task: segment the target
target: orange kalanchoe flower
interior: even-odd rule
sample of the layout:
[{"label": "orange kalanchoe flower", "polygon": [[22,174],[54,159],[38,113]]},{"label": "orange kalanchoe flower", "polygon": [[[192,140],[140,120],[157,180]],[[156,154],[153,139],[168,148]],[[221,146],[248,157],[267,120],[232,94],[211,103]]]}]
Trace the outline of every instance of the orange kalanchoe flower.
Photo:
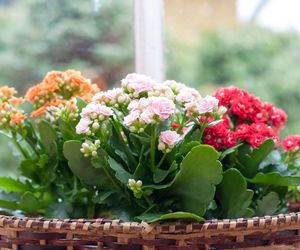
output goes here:
[{"label": "orange kalanchoe flower", "polygon": [[20,105],[25,101],[24,98],[20,98],[14,97],[10,99],[9,102],[11,105],[15,106],[19,106]]},{"label": "orange kalanchoe flower", "polygon": [[80,97],[85,100],[90,101],[93,95],[94,95],[100,90],[96,84],[92,84],[90,80],[83,77],[80,71],[70,70],[65,71],[52,71],[48,73],[40,84],[34,86],[27,91],[25,98],[32,103],[37,112],[34,112],[32,116],[38,116],[38,114],[42,114],[46,111],[41,107],[56,106],[56,103],[65,100],[69,100],[75,97]]},{"label": "orange kalanchoe flower", "polygon": [[37,117],[43,115],[46,111],[47,107],[45,106],[43,106],[39,108],[31,113],[31,117]]},{"label": "orange kalanchoe flower", "polygon": [[4,87],[0,87],[0,101],[3,102],[4,102],[12,98],[17,92],[14,87],[2,86]]},{"label": "orange kalanchoe flower", "polygon": [[26,115],[25,115],[21,112],[16,112],[18,113],[14,113],[10,115],[10,118],[13,123],[20,123],[26,119]]}]

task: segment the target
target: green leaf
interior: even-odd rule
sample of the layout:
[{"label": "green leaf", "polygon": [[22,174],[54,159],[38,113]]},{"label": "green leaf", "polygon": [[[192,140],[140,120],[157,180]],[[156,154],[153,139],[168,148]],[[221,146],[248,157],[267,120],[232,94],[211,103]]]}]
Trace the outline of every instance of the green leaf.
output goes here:
[{"label": "green leaf", "polygon": [[254,213],[249,207],[251,203],[253,195],[253,191],[248,189],[247,188],[247,183],[243,176],[237,169],[232,168],[223,173],[223,179],[220,185],[218,185],[216,195],[217,198],[221,207],[220,210],[220,218],[230,218],[249,217]]},{"label": "green leaf", "polygon": [[[23,160],[20,164],[19,168],[22,175],[35,181],[37,181],[39,180],[38,173],[38,167],[36,163],[32,160]],[[0,184],[1,186],[1,182],[0,180]]]},{"label": "green leaf", "polygon": [[110,183],[109,183],[105,173],[102,168],[95,168],[92,164],[90,158],[85,157],[80,151],[81,145],[82,144],[80,141],[76,141],[68,141],[64,143],[63,149],[63,153],[67,160],[68,160],[68,164],[73,173],[84,183],[88,185],[93,185],[105,187],[109,187]]},{"label": "green leaf", "polygon": [[193,141],[189,142],[181,147],[179,151],[179,154],[184,155],[186,155],[189,151],[190,153],[191,149],[195,147],[200,145],[200,142],[196,141]]},{"label": "green leaf", "polygon": [[272,172],[270,173],[258,173],[254,178],[250,179],[248,179],[249,182],[257,184],[261,184],[279,186],[299,186],[300,184],[300,176],[292,176],[288,175],[286,176],[282,175],[278,172]]},{"label": "green leaf", "polygon": [[13,179],[8,177],[0,177],[0,189],[2,189],[6,191],[7,192],[11,192],[22,193],[31,189],[31,186],[27,184],[29,183],[24,183],[18,180]]},{"label": "green leaf", "polygon": [[133,178],[133,175],[132,175],[124,169],[122,165],[115,161],[113,158],[109,157],[108,162],[109,162],[109,166],[114,170],[116,178],[122,183],[126,185],[128,184],[128,180]]},{"label": "green leaf", "polygon": [[169,220],[187,219],[188,220],[195,220],[200,222],[205,220],[203,218],[195,214],[186,212],[174,212],[165,214],[157,213],[150,213],[141,215],[136,217],[137,220],[144,221],[148,223],[153,223],[158,221]]},{"label": "green leaf", "polygon": [[33,109],[33,104],[30,102],[26,100],[19,106],[20,109],[24,111],[24,113],[28,116],[30,116],[31,112],[35,109]]},{"label": "green leaf", "polygon": [[238,157],[240,165],[238,168],[245,177],[250,178],[251,178],[257,174],[259,167],[260,163],[273,151],[274,147],[274,141],[270,139],[268,139],[259,146],[261,147],[253,149],[252,151],[247,154],[245,154],[242,152],[239,153],[239,157]]},{"label": "green leaf", "polygon": [[224,159],[227,155],[234,153],[242,144],[243,146],[242,142],[241,144],[239,144],[233,147],[229,148],[222,152],[222,153],[219,159],[220,161]]},{"label": "green leaf", "polygon": [[222,165],[218,160],[219,154],[213,147],[206,145],[200,145],[193,148],[182,161],[179,171],[170,185],[168,195],[172,194],[180,201],[181,209],[187,212],[195,213],[201,216],[204,215],[208,205],[213,199],[216,188],[215,186],[221,182],[222,178]]},{"label": "green leaf", "polygon": [[30,212],[37,211],[43,207],[43,204],[37,199],[33,193],[29,192],[25,192],[22,196],[19,205],[20,209],[24,211]]},{"label": "green leaf", "polygon": [[50,162],[54,162],[50,165],[55,165],[57,161],[58,153],[58,149],[56,141],[57,141],[57,137],[55,129],[54,129],[50,123],[44,120],[42,120],[38,125],[38,129],[40,137],[41,142],[44,148],[49,157]]},{"label": "green leaf", "polygon": [[80,112],[81,112],[83,108],[87,106],[87,104],[84,100],[79,97],[77,97],[76,100],[76,105],[79,111]]},{"label": "green leaf", "polygon": [[7,209],[16,210],[18,209],[18,203],[16,201],[12,201],[2,200],[0,198],[0,207],[3,208]]},{"label": "green leaf", "polygon": [[95,203],[104,204],[107,199],[108,198],[113,194],[116,192],[114,190],[110,190],[108,191],[104,191],[97,194],[93,197],[93,202]]},{"label": "green leaf", "polygon": [[278,194],[274,192],[271,192],[269,193],[263,197],[262,198],[262,199],[257,201],[257,206],[256,215],[258,216],[273,215],[279,207],[280,201]]},{"label": "green leaf", "polygon": [[222,120],[224,119],[219,119],[221,120],[216,120],[209,123],[208,124],[207,126],[209,127],[214,126],[224,121]]},{"label": "green leaf", "polygon": [[153,179],[155,183],[157,183],[161,182],[171,173],[175,171],[178,167],[178,165],[176,161],[173,161],[173,162],[168,170],[158,169],[155,170],[153,174]]},{"label": "green leaf", "polygon": [[150,143],[150,138],[143,137],[139,135],[132,133],[130,133],[129,136],[130,139],[132,140],[136,139],[139,140],[140,144],[142,144],[149,145]]},{"label": "green leaf", "polygon": [[107,165],[108,159],[108,155],[105,150],[101,149],[103,148],[98,148],[97,151],[97,157],[93,158],[92,156],[91,161],[92,165],[96,168],[103,168],[103,166]]}]

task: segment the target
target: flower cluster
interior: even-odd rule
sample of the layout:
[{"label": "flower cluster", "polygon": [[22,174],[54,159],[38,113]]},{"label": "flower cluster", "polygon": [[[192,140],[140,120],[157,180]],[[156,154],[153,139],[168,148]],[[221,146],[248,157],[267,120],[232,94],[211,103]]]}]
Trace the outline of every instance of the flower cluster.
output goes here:
[{"label": "flower cluster", "polygon": [[287,117],[286,113],[282,110],[267,102],[263,102],[258,98],[244,90],[242,90],[236,87],[219,88],[216,92],[215,97],[219,99],[219,104],[226,107],[230,116],[234,116],[238,123],[264,123],[272,127],[276,131],[283,129],[286,121],[287,121]]},{"label": "flower cluster", "polygon": [[137,181],[133,179],[129,179],[128,182],[128,187],[133,193],[135,197],[139,199],[140,197],[141,199],[142,193],[142,188],[141,190],[142,185],[142,181],[140,180]]},{"label": "flower cluster", "polygon": [[159,135],[159,140],[158,149],[167,153],[170,152],[179,140],[180,139],[180,135],[175,131],[168,130],[166,131],[161,132],[160,137]]},{"label": "flower cluster", "polygon": [[25,97],[29,102],[33,103],[34,108],[36,111],[32,116],[39,116],[45,113],[47,107],[51,106],[55,106],[55,104],[60,104],[62,100],[69,100],[75,97],[80,97],[89,102],[99,89],[96,84],[91,84],[90,80],[83,77],[79,71],[71,70],[66,71],[53,71],[48,73],[41,83],[34,86],[29,89],[26,94]]},{"label": "flower cluster", "polygon": [[294,152],[300,149],[300,135],[289,135],[282,140],[281,144],[284,151],[294,151]]},{"label": "flower cluster", "polygon": [[114,88],[114,89],[106,91],[106,92],[103,91],[99,92],[92,98],[93,102],[95,102],[112,107],[118,108],[128,104],[130,100],[129,95],[125,93],[124,92],[122,88]]},{"label": "flower cluster", "polygon": [[100,140],[95,140],[95,142],[94,143],[88,140],[84,140],[86,141],[82,144],[82,146],[80,150],[84,155],[85,157],[89,157],[90,156],[94,157],[94,158],[98,156],[97,153],[97,151],[100,146]]},{"label": "flower cluster", "polygon": [[219,101],[217,98],[210,96],[206,96],[205,98],[201,98],[197,100],[189,102],[188,101],[185,105],[185,108],[187,112],[187,115],[190,116],[196,117],[200,115],[204,115],[208,113],[213,113],[211,112],[217,111],[217,109]]},{"label": "flower cluster", "polygon": [[22,98],[18,98],[14,96],[17,92],[14,88],[9,88],[11,87],[3,86],[5,87],[0,87],[0,128],[5,130],[10,129],[16,129],[14,130],[20,129],[23,125],[24,120],[27,118],[23,111],[18,108],[19,105],[23,103],[24,100]]},{"label": "flower cluster", "polygon": [[153,124],[161,122],[167,119],[172,116],[175,112],[176,107],[173,101],[167,98],[163,97],[151,97],[147,98],[142,98],[138,100],[135,100],[130,103],[128,107],[129,113],[128,115],[124,117],[124,124],[129,127],[131,132],[144,132],[144,127],[148,124]]},{"label": "flower cluster", "polygon": [[[216,116],[220,111],[218,108],[218,99],[211,96],[202,97],[197,90],[188,87],[183,84],[172,81],[167,81],[164,83],[159,83],[147,76],[133,73],[126,76],[121,82],[121,88],[115,88],[111,90],[99,92],[92,98],[92,102],[87,105],[81,112],[81,118],[76,128],[77,134],[85,134],[89,136],[96,135],[99,130],[101,133],[105,132],[110,118],[114,115],[131,133],[144,133],[148,126],[161,126],[163,123],[167,125],[164,129],[165,131],[158,131],[160,137],[157,143],[157,148],[165,153],[169,153],[179,140],[179,134],[184,134],[190,121],[197,122],[201,127],[202,117]],[[177,128],[172,127],[174,123],[178,124]],[[127,139],[123,137],[125,144]],[[122,137],[124,132],[120,131]]]},{"label": "flower cluster", "polygon": [[279,138],[278,138],[280,130],[284,127],[287,117],[284,111],[271,104],[262,101],[258,98],[244,90],[234,87],[228,87],[226,88],[221,88],[216,91],[215,96],[219,101],[219,110],[220,114],[225,114],[223,117],[223,122],[218,124],[215,126],[206,128],[204,135],[204,143],[214,146],[217,150],[229,148],[235,146],[237,142],[246,142],[255,148],[260,146],[262,142],[269,138],[273,140],[276,146],[278,146]]},{"label": "flower cluster", "polygon": [[108,118],[113,115],[113,111],[108,107],[104,105],[93,102],[91,102],[84,108],[83,109],[80,115],[81,115],[81,119],[79,123],[77,124],[76,128],[76,132],[79,134],[84,134],[91,135],[95,133],[98,129],[101,129],[105,131],[106,129],[107,118]]}]

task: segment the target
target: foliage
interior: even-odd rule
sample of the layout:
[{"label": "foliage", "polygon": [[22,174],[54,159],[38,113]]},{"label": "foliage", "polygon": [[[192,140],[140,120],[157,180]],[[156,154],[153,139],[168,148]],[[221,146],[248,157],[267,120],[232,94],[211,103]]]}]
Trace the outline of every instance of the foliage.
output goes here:
[{"label": "foliage", "polygon": [[[167,57],[168,77],[178,79],[184,82],[190,82],[194,86],[208,93],[220,86],[228,86],[233,84],[250,91],[259,96],[263,99],[281,106],[289,115],[289,119],[284,135],[291,133],[297,133],[300,122],[300,118],[296,115],[300,98],[299,86],[300,78],[300,72],[297,66],[300,62],[300,57],[298,52],[300,48],[300,39],[298,34],[290,32],[277,32],[264,28],[249,25],[245,25],[228,30],[224,30],[212,32],[202,32],[199,36],[199,43],[195,46],[185,46],[183,41],[175,41],[173,36],[168,42],[167,46],[168,50]],[[186,67],[181,66],[183,61]]]},{"label": "foliage", "polygon": [[230,84],[234,83],[239,86],[247,89],[265,99],[279,105],[286,111],[290,118],[287,124],[287,129],[284,133],[296,133],[300,122],[299,117],[294,115],[297,112],[300,95],[298,86],[300,81],[300,74],[297,66],[300,62],[300,57],[297,52],[300,48],[300,39],[297,34],[289,33],[278,33],[265,29],[250,26],[246,26],[239,29],[214,33],[209,33],[202,36],[198,59],[197,83],[214,83],[220,85]]},{"label": "foliage", "polygon": [[69,68],[78,68],[100,83],[106,82],[110,85],[114,84],[125,72],[131,71],[132,51],[130,30],[132,21],[131,14],[131,1],[102,1],[99,10],[95,10],[94,1],[86,1],[76,0],[70,1],[62,0],[24,0],[22,1],[12,1],[10,5],[0,6],[0,25],[2,34],[0,40],[0,66],[2,70],[0,78],[0,83],[12,83],[20,91],[39,81],[44,74],[52,69],[65,70]]},{"label": "foliage", "polygon": [[[65,70],[69,68],[77,68],[84,72],[92,78],[102,87],[111,86],[127,72],[132,70],[133,61],[131,26],[132,7],[130,1],[101,1],[100,9],[96,11],[93,1],[67,0],[24,0],[20,1],[10,1],[5,5],[0,5],[0,26],[1,30],[0,45],[0,66],[1,70],[0,85],[10,83],[22,94],[30,85],[39,81],[45,73],[51,70]],[[17,158],[12,155],[8,149],[6,140],[1,138],[0,171],[2,175],[15,175],[15,168],[18,163]]]},{"label": "foliage", "polygon": [[[78,94],[77,88],[91,86],[88,80],[74,71],[48,73],[42,83],[31,88],[25,96],[27,102],[20,98],[16,98],[14,89],[6,87],[0,88],[0,128],[12,141],[23,159],[19,167],[22,177],[16,178],[0,177],[0,206],[5,213],[15,213],[19,210],[22,214],[31,216],[66,217],[74,218],[117,217],[127,220],[143,220],[148,222],[182,219],[202,221],[206,218],[232,218],[271,214],[286,208],[285,198],[288,188],[300,185],[297,160],[300,152],[300,136],[290,136],[285,140],[283,150],[274,148],[277,143],[273,133],[278,133],[284,122],[278,114],[284,115],[281,111],[274,117],[265,110],[263,123],[259,114],[241,113],[230,106],[239,101],[231,95],[243,95],[243,99],[255,100],[259,107],[270,107],[245,91],[236,88],[222,89],[215,96],[202,97],[196,90],[174,81],[168,81],[163,85],[144,75],[129,74],[122,81],[122,87],[103,92],[98,92],[88,103],[76,96],[84,98],[90,94],[90,89],[86,88]],[[226,121],[233,133],[237,133],[232,141],[218,149],[205,143],[208,131],[221,125]],[[256,129],[258,124],[262,133],[266,127],[268,133],[253,143],[237,130],[246,124],[252,129],[251,118]],[[57,95],[57,85],[66,86],[59,102],[54,102],[50,97]],[[37,100],[44,106],[35,105]],[[272,106],[272,113],[278,109]],[[275,129],[270,135],[269,129]]]}]

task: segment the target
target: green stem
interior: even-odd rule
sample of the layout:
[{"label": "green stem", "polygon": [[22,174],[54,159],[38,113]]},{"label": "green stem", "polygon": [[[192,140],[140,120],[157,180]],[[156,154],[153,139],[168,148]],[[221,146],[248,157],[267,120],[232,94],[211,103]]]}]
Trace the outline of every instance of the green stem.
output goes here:
[{"label": "green stem", "polygon": [[74,174],[73,179],[73,189],[72,196],[76,195],[77,191],[78,191],[77,184],[77,178]]},{"label": "green stem", "polygon": [[197,138],[202,144],[202,139],[204,131],[207,126],[207,122],[209,118],[208,116],[207,116],[204,121],[202,125],[201,126],[199,134],[199,137]]},{"label": "green stem", "polygon": [[21,146],[17,138],[16,133],[12,133],[12,138],[15,145],[19,150],[22,154],[25,159],[29,159],[30,157],[29,153]]},{"label": "green stem", "polygon": [[160,161],[156,167],[156,169],[159,169],[164,161],[167,155],[168,154],[164,154]]},{"label": "green stem", "polygon": [[36,145],[30,140],[26,137],[23,137],[28,144],[32,149],[36,155],[37,156],[39,156],[39,153],[36,148],[37,145]]},{"label": "green stem", "polygon": [[139,175],[140,170],[142,167],[141,161],[142,159],[145,148],[145,147],[143,144],[140,152],[139,161],[139,162],[136,169],[135,170],[133,175],[136,177],[137,177],[138,173]]},{"label": "green stem", "polygon": [[143,195],[142,195],[145,200],[149,206],[152,206],[153,205],[151,201],[148,196],[143,193]]},{"label": "green stem", "polygon": [[151,128],[152,132],[151,135],[150,148],[150,152],[151,168],[153,172],[155,169],[155,155],[156,147],[155,143],[156,139],[156,127],[155,125]]},{"label": "green stem", "polygon": [[109,170],[110,169],[108,169],[106,164],[105,163],[103,169],[106,175],[113,185],[120,191],[122,191],[122,187],[119,185],[120,184],[116,182],[113,176],[111,176],[111,174]]},{"label": "green stem", "polygon": [[124,148],[124,150],[132,164],[135,165],[137,165],[137,162],[128,148],[128,146],[124,140],[118,127],[115,123],[115,121],[113,121],[111,122],[118,136],[120,141]]}]

